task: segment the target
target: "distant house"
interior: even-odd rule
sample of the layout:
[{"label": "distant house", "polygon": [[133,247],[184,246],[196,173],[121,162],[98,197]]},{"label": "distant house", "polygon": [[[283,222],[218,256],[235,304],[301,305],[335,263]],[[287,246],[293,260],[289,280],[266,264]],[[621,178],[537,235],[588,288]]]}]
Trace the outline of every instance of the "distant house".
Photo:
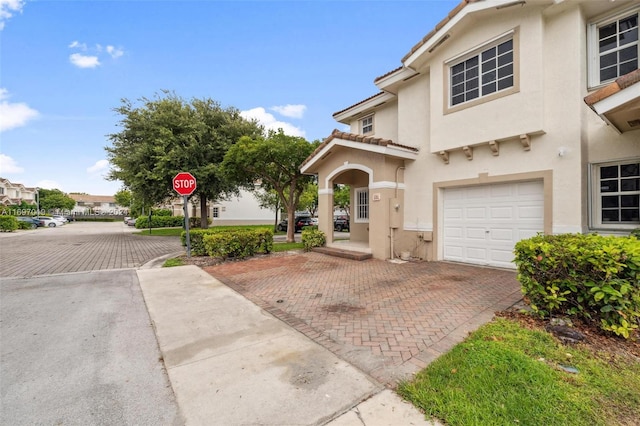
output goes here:
[{"label": "distant house", "polygon": [[332,115],[338,122],[350,127],[348,131],[334,131],[301,166],[302,173],[317,175],[319,190],[319,228],[327,234],[327,245],[334,245],[332,227],[334,184],[351,185],[351,240],[380,259],[397,257],[404,252],[415,258],[452,261],[511,268],[515,242],[538,234],[594,232],[623,235],[640,226],[640,113],[639,26],[640,2],[636,0],[601,1],[587,0],[464,0],[402,57],[401,66],[373,80],[380,92]]},{"label": "distant house", "polygon": [[0,203],[5,206],[10,205],[18,205],[24,202],[30,204],[36,204],[36,198],[37,188],[27,187],[20,183],[12,182],[5,178],[0,177]]},{"label": "distant house", "polygon": [[[228,200],[215,203],[208,205],[207,214],[212,220],[213,226],[238,225],[273,224],[275,220],[275,212],[269,209],[260,207],[259,202],[251,192],[242,190],[238,197],[232,197]],[[174,215],[183,215],[183,198],[174,198],[166,207],[171,209]],[[191,204],[189,212],[190,217],[200,217],[200,206],[199,201]]]},{"label": "distant house", "polygon": [[126,207],[117,205],[114,196],[95,195],[72,193],[68,196],[77,202],[70,214],[79,215],[92,214],[115,215],[123,215],[128,214],[129,209]]}]

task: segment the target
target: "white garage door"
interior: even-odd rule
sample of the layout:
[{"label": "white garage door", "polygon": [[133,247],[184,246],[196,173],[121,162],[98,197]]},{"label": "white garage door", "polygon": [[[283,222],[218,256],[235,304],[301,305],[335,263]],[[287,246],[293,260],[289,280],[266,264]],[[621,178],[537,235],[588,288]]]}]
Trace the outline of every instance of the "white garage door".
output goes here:
[{"label": "white garage door", "polygon": [[444,226],[443,259],[448,260],[499,267],[516,268],[512,262],[514,245],[518,241],[535,235],[544,230],[543,187],[542,181],[525,182],[444,189]]}]

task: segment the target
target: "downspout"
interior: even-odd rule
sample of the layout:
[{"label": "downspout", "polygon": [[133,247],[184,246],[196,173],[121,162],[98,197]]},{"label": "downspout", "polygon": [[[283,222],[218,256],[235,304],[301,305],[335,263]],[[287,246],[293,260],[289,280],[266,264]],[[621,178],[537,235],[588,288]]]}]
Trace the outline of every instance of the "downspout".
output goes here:
[{"label": "downspout", "polygon": [[[390,238],[391,239],[390,244],[390,260],[394,260],[394,240],[395,234],[394,229],[391,225],[391,218],[389,218]],[[405,167],[403,166],[399,166],[396,168],[395,175],[395,194],[394,198],[397,199],[398,197],[398,173],[400,169],[405,169]]]}]

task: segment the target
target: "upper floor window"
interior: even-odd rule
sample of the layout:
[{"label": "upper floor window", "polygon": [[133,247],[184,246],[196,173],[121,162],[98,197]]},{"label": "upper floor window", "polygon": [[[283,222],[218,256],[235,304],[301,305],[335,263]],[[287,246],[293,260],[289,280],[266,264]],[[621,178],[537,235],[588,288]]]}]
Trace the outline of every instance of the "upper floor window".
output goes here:
[{"label": "upper floor window", "polygon": [[461,106],[475,100],[483,101],[509,93],[517,88],[517,59],[516,55],[517,37],[517,31],[513,30],[490,41],[481,46],[447,61],[449,83],[448,88],[449,92],[448,97],[449,107]]},{"label": "upper floor window", "polygon": [[594,175],[596,183],[594,190],[594,226],[599,227],[615,227],[620,228],[637,227],[640,223],[640,162],[636,161],[594,165]]},{"label": "upper floor window", "polygon": [[361,134],[365,134],[372,133],[373,131],[373,115],[371,115],[361,119],[360,122]]},{"label": "upper floor window", "polygon": [[0,195],[4,195],[5,193],[5,188],[1,187],[0,188]]},{"label": "upper floor window", "polygon": [[640,48],[638,33],[639,8],[637,6],[634,11],[627,11],[621,14],[594,22],[589,27],[589,48],[591,53],[590,76],[590,86],[597,86],[617,78],[638,69],[638,60]]}]

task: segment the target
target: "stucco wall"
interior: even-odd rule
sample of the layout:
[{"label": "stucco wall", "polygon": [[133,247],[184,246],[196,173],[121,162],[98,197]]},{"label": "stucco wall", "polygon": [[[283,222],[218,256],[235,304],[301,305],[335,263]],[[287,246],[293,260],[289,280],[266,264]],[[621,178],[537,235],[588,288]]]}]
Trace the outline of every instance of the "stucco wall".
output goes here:
[{"label": "stucco wall", "polygon": [[[367,134],[367,136],[374,136],[380,138],[388,139],[396,141],[398,136],[398,120],[397,103],[395,102],[389,102],[377,109],[374,115],[374,130],[373,134]],[[364,114],[356,119],[354,119],[350,124],[350,132],[356,134],[361,134],[359,119],[365,117],[370,114]]]}]

